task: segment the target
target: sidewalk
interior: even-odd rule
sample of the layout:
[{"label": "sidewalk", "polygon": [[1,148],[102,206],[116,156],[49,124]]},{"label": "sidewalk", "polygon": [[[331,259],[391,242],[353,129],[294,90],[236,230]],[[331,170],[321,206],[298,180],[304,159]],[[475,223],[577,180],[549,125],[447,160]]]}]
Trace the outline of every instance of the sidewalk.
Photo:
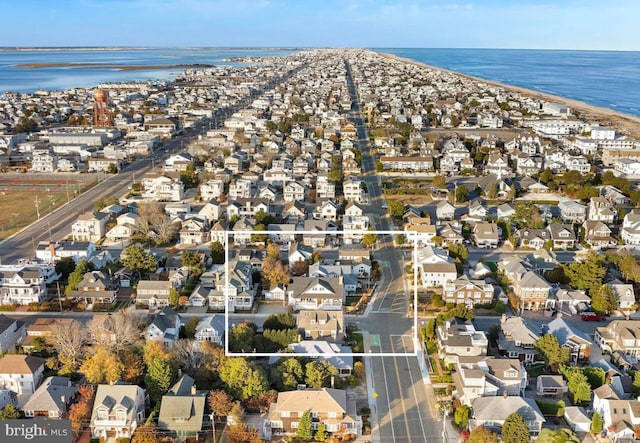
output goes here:
[{"label": "sidewalk", "polygon": [[[365,441],[370,441],[373,443],[380,443],[380,437],[378,431],[379,424],[378,419],[376,398],[377,396],[373,382],[373,373],[370,358],[365,357],[365,369],[367,388],[367,394],[368,402],[371,413],[369,418],[371,425],[371,435],[362,437],[367,437]],[[370,340],[368,331],[362,331],[364,351],[367,355],[371,350]]]}]

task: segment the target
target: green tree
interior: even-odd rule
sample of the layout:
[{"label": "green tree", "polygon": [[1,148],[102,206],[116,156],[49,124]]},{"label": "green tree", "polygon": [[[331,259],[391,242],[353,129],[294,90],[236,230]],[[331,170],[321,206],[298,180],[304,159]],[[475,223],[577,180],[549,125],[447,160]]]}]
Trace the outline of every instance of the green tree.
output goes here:
[{"label": "green tree", "polygon": [[592,291],[601,287],[603,278],[606,272],[606,263],[603,257],[591,250],[582,262],[576,261],[562,265],[563,271],[571,286],[577,289],[586,290],[592,296]]},{"label": "green tree", "polygon": [[497,434],[482,425],[481,425],[474,428],[470,433],[467,443],[499,443],[499,439]]},{"label": "green tree", "polygon": [[118,197],[114,196],[110,196],[108,197],[100,198],[95,204],[95,209],[96,211],[100,211],[105,208],[112,205],[119,204],[119,200]]},{"label": "green tree", "polygon": [[108,167],[107,168],[107,173],[112,174],[117,174],[118,172],[118,167],[116,163],[109,163]]},{"label": "green tree", "polygon": [[331,382],[331,378],[334,377],[334,381],[339,375],[339,373],[335,366],[334,366],[325,360],[316,360],[306,364],[305,369],[305,381],[308,386],[316,389],[328,386]]},{"label": "green tree", "polygon": [[401,246],[405,244],[406,240],[406,238],[404,234],[397,234],[394,238],[394,242],[397,246]]},{"label": "green tree", "polygon": [[93,265],[89,263],[86,259],[81,259],[78,263],[73,271],[69,274],[68,281],[67,285],[65,289],[65,294],[69,295],[71,291],[77,289],[78,284],[82,281],[84,275],[88,272],[93,271]]},{"label": "green tree", "polygon": [[463,203],[467,201],[469,197],[469,191],[468,187],[464,185],[461,185],[456,187],[455,194],[455,203]]},{"label": "green tree", "polygon": [[[251,242],[257,243],[260,242],[266,242],[268,238],[268,234],[264,233],[253,233],[250,237]],[[267,230],[265,225],[260,223],[255,225],[255,231],[265,231]]]},{"label": "green tree", "polygon": [[455,409],[454,416],[454,423],[461,429],[466,429],[469,421],[470,415],[471,410],[469,406],[463,404]]},{"label": "green tree", "polygon": [[603,430],[604,426],[604,421],[600,413],[596,411],[593,415],[592,418],[591,429],[590,429],[592,434],[596,435],[600,434]]},{"label": "green tree", "polygon": [[583,405],[588,404],[591,400],[591,395],[592,391],[587,378],[580,368],[567,368],[563,371],[564,375],[567,379],[567,385],[572,402],[577,405]]},{"label": "green tree", "polygon": [[518,228],[534,228],[543,224],[540,211],[532,202],[516,202],[514,206],[514,214],[509,218],[515,223]]},{"label": "green tree", "polygon": [[178,290],[174,288],[170,288],[169,299],[169,304],[174,308],[178,307],[179,302],[180,294]]},{"label": "green tree", "polygon": [[504,443],[520,443],[530,441],[530,431],[524,418],[519,413],[515,412],[508,415],[502,427],[501,440]]},{"label": "green tree", "polygon": [[157,268],[157,261],[152,254],[135,245],[129,245],[124,250],[120,258],[121,263],[133,271],[143,273],[141,272],[150,273],[155,272]]},{"label": "green tree", "polygon": [[225,259],[225,251],[224,247],[222,243],[218,241],[211,242],[211,250],[210,250],[212,262],[214,264],[223,264]]},{"label": "green tree", "polygon": [[382,162],[380,161],[376,161],[375,168],[376,168],[376,172],[379,172],[377,173],[383,172],[384,167]]},{"label": "green tree", "polygon": [[185,338],[192,339],[194,338],[196,330],[196,328],[200,320],[201,319],[197,317],[193,317],[188,320],[184,326],[184,332]]},{"label": "green tree", "polygon": [[300,440],[304,441],[308,441],[312,440],[313,436],[313,426],[311,414],[309,410],[304,412],[300,418],[297,431],[297,436]]},{"label": "green tree", "polygon": [[396,219],[401,219],[404,214],[404,206],[400,201],[396,200],[389,200],[387,203],[388,206],[387,211],[390,216]]},{"label": "green tree", "polygon": [[271,368],[270,378],[272,383],[277,387],[279,391],[284,391],[295,390],[300,383],[304,380],[304,370],[299,360],[293,356],[288,358],[280,359],[275,367]]},{"label": "green tree", "polygon": [[609,314],[617,309],[617,298],[611,287],[606,284],[596,287],[592,287],[590,291],[592,296],[591,305],[595,312],[601,314]]},{"label": "green tree", "polygon": [[[374,246],[377,240],[377,234],[373,233],[367,233],[363,235],[362,244],[367,247],[372,247]],[[368,231],[374,231],[373,227],[369,226]]]},{"label": "green tree", "polygon": [[269,315],[265,320],[263,324],[263,330],[269,330],[267,329],[276,330],[291,329],[296,327],[296,317],[290,313],[286,313],[274,314]]},{"label": "green tree", "polygon": [[314,436],[314,440],[318,442],[323,442],[327,439],[326,429],[325,425],[322,422],[318,424],[317,430]]},{"label": "green tree", "polygon": [[188,268],[191,272],[200,273],[204,264],[202,255],[196,251],[184,250],[181,254],[181,260],[182,266]]},{"label": "green tree", "polygon": [[467,246],[461,243],[459,244],[454,243],[449,245],[448,252],[449,250],[449,256],[454,259],[460,259],[460,261],[464,263],[468,259],[469,253]]},{"label": "green tree", "polygon": [[264,370],[253,362],[249,362],[245,359],[240,357],[228,358],[219,366],[218,370],[220,378],[225,384],[229,393],[235,398],[244,401],[265,392],[269,389],[269,384]]},{"label": "green tree", "polygon": [[229,347],[232,352],[251,352],[253,349],[255,336],[257,328],[255,324],[247,322],[241,322],[231,328],[229,336]]},{"label": "green tree", "polygon": [[147,369],[144,379],[147,391],[152,402],[156,403],[160,401],[162,397],[168,390],[174,381],[176,374],[176,370],[169,360],[155,358]]},{"label": "green tree", "polygon": [[9,402],[0,412],[0,419],[18,419],[22,418],[22,415],[20,411],[14,404],[10,403]]},{"label": "green tree", "polygon": [[536,348],[542,355],[545,360],[547,367],[552,368],[552,370],[557,370],[561,365],[565,365],[569,360],[569,352],[567,348],[560,346],[560,345],[556,336],[551,334],[544,334],[534,344]]}]

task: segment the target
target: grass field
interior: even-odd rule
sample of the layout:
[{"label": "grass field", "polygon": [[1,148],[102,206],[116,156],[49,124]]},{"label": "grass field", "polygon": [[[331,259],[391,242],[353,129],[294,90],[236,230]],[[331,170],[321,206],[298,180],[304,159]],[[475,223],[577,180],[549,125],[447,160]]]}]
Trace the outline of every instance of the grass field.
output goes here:
[{"label": "grass field", "polygon": [[[68,201],[97,182],[97,176],[93,174],[27,174],[11,173],[0,175],[0,239],[7,238],[18,230],[28,225],[37,219],[38,211],[41,217]],[[36,200],[39,205],[36,209]]]}]

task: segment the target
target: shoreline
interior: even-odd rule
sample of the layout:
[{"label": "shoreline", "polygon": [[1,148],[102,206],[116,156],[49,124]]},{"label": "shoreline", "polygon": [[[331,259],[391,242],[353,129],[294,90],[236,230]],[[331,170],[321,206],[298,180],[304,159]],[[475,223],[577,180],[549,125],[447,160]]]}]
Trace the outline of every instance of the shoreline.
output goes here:
[{"label": "shoreline", "polygon": [[129,65],[111,64],[89,63],[76,63],[66,62],[64,63],[25,63],[13,65],[19,68],[33,69],[54,68],[92,69],[112,69],[120,71],[154,70],[175,69],[211,68],[216,66],[211,64],[183,64],[161,65]]},{"label": "shoreline", "polygon": [[428,69],[462,77],[470,80],[505,89],[507,91],[517,92],[525,96],[546,101],[560,103],[567,106],[580,113],[580,118],[614,128],[623,135],[640,138],[640,118],[629,114],[622,113],[612,109],[596,106],[577,100],[507,84],[470,75],[435,66],[429,65],[425,63],[383,52],[374,51],[382,57]]}]

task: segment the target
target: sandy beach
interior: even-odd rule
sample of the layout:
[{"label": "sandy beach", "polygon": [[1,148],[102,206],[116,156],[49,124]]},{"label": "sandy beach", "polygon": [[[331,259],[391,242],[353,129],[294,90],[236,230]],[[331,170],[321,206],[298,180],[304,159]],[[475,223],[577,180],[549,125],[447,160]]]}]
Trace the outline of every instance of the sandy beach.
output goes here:
[{"label": "sandy beach", "polygon": [[640,138],[640,117],[624,114],[611,109],[594,106],[580,101],[567,98],[539,92],[524,88],[501,83],[429,65],[409,59],[386,53],[377,52],[382,56],[402,62],[434,70],[448,73],[490,85],[504,88],[505,90],[517,92],[525,96],[564,104],[570,107],[578,113],[580,118],[593,123],[597,123],[614,128],[620,133],[635,138]]}]

